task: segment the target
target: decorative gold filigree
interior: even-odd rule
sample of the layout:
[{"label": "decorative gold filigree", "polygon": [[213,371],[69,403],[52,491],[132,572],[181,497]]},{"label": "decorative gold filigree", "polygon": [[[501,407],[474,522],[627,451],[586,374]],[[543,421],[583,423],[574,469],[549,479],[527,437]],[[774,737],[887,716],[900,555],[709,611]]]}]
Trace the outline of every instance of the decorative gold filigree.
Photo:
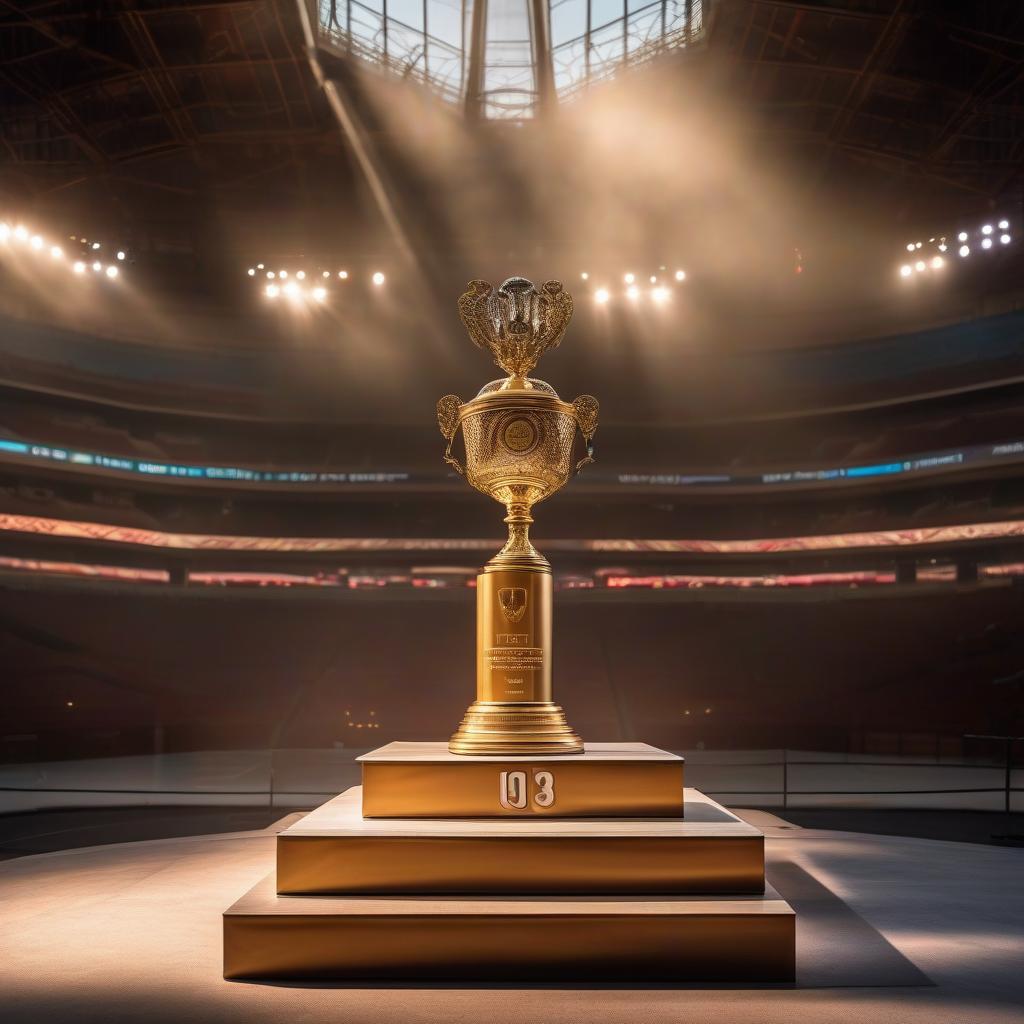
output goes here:
[{"label": "decorative gold filigree", "polygon": [[586,465],[594,462],[594,448],[592,440],[598,426],[599,402],[591,395],[581,395],[574,400],[572,404],[580,430],[584,438],[586,449],[586,455],[578,461],[575,467],[577,473]]},{"label": "decorative gold filigree", "polygon": [[462,403],[458,396],[450,394],[441,398],[437,404],[437,420],[441,432],[448,442],[443,460],[455,469],[461,475],[465,474],[464,468],[452,454],[451,450],[454,439],[459,427],[459,416]]},{"label": "decorative gold filigree", "polygon": [[490,283],[480,280],[470,282],[468,289],[458,300],[459,314],[474,344],[491,352],[497,365],[514,378],[521,379],[531,371],[543,353],[559,345],[573,313],[573,301],[559,281],[546,281],[539,291],[527,279],[516,277],[507,280],[495,290]]}]

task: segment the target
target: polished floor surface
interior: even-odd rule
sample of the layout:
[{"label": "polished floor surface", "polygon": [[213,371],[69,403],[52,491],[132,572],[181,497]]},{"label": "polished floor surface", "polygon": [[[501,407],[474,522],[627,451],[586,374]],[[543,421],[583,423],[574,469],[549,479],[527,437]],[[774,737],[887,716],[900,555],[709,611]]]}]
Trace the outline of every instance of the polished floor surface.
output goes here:
[{"label": "polished floor surface", "polygon": [[884,1021],[888,1024],[1022,1024],[1024,1008],[1024,850],[800,829],[760,811],[749,817],[767,832],[768,878],[798,911],[798,981],[781,986],[557,985],[288,984],[227,982],[221,978],[221,912],[274,866],[274,835],[292,816],[264,831],[122,844],[22,857],[0,865],[0,1022],[288,1022],[526,1022],[548,1024],[587,1022],[794,1022]]}]

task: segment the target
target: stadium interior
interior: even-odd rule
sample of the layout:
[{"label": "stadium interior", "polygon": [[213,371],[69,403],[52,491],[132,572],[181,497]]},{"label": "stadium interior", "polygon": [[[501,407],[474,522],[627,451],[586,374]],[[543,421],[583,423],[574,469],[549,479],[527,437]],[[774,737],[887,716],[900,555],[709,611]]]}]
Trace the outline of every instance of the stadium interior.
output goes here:
[{"label": "stadium interior", "polygon": [[[708,763],[808,760],[892,764],[892,775],[807,783],[707,774],[736,806],[804,806],[942,808],[985,814],[982,834],[1020,835],[1024,709],[1024,6],[903,0],[155,0],[0,3],[0,553],[0,809],[21,814],[94,806],[201,805],[301,807],[328,782],[249,781],[246,757],[331,765],[393,740],[446,739],[473,691],[476,571],[503,541],[500,511],[443,462],[434,403],[447,392],[467,399],[499,371],[467,342],[454,301],[472,279],[562,280],[576,307],[566,339],[538,371],[564,395],[589,392],[602,402],[595,463],[536,512],[533,539],[555,568],[555,687],[578,732],[590,738],[648,742]],[[919,1004],[928,1020],[1011,1020],[997,999],[972,1018]],[[909,781],[900,767],[948,765],[970,775]],[[0,860],[26,852],[0,838]]]}]

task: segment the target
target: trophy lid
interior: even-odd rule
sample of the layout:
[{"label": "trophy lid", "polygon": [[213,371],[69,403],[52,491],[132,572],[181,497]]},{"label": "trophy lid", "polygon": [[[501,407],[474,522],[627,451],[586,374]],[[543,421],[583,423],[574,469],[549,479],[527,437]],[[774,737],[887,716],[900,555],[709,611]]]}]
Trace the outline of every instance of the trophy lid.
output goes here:
[{"label": "trophy lid", "polygon": [[490,381],[481,388],[475,396],[476,400],[492,393],[515,391],[548,396],[558,399],[559,397],[555,389],[545,381],[535,378],[509,377]]}]

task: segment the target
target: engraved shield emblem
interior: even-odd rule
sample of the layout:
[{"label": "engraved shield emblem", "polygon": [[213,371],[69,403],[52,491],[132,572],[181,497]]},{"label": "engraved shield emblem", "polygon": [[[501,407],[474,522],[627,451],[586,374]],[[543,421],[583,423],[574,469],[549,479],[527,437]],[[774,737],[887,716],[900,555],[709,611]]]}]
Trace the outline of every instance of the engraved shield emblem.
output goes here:
[{"label": "engraved shield emblem", "polygon": [[512,587],[508,588],[499,588],[498,593],[499,602],[502,612],[509,623],[516,623],[520,621],[525,613],[527,602],[526,589],[519,587]]}]

